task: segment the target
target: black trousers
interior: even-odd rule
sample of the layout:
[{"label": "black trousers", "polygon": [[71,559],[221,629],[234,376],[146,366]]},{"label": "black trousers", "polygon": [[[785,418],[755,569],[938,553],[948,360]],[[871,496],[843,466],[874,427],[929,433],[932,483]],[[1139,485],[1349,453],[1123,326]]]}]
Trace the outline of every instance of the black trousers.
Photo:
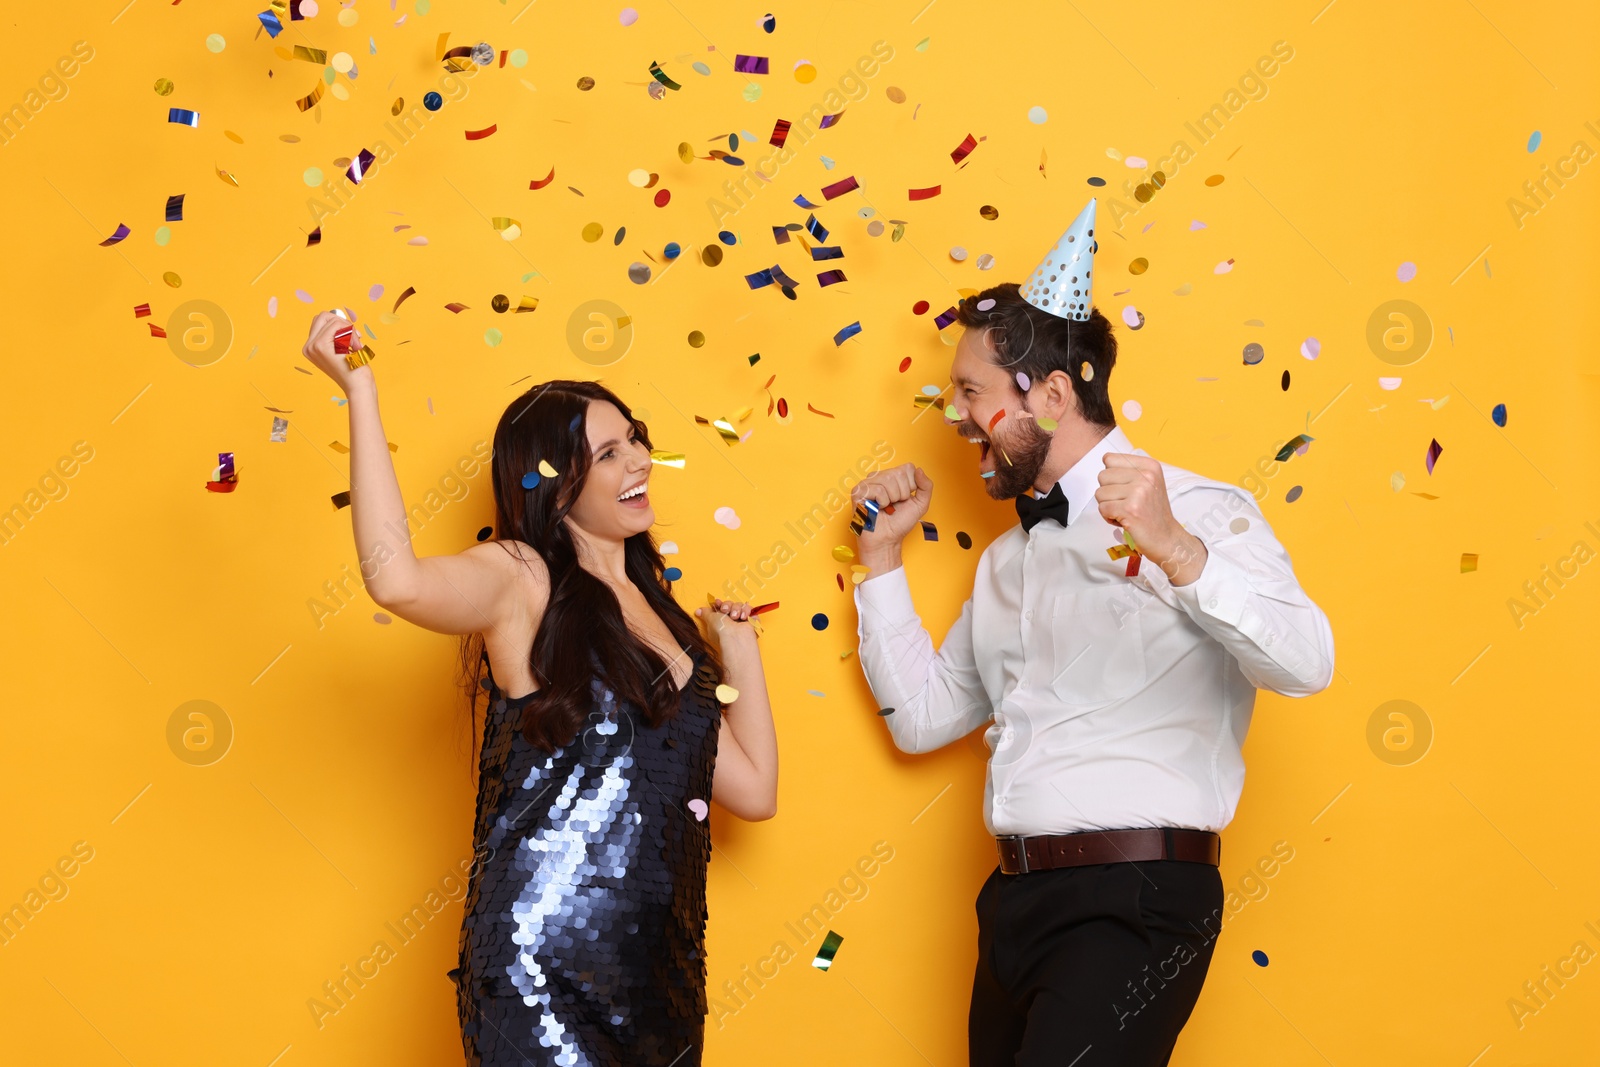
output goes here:
[{"label": "black trousers", "polygon": [[1161,1067],[1168,1063],[1177,1038],[1200,993],[1222,919],[1223,892],[1218,868],[1208,864],[1163,860],[1082,866],[1008,876],[995,869],[977,897],[979,948],[969,1019],[969,1052],[971,1067]]}]

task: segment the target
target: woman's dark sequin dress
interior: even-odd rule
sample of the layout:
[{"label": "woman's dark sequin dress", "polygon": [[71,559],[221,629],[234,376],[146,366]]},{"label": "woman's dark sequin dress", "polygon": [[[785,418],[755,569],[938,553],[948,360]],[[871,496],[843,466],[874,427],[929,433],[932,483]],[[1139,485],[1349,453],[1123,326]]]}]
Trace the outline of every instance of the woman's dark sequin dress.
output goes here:
[{"label": "woman's dark sequin dress", "polygon": [[590,718],[573,743],[548,755],[529,744],[519,730],[525,697],[508,700],[492,681],[482,749],[474,842],[477,860],[469,879],[456,980],[460,1023],[469,1067],[530,1064],[536,1067],[692,1067],[701,1063],[706,1006],[704,948],[706,872],[710,853],[710,824],[688,808],[690,799],[709,803],[720,718],[714,669],[697,650],[694,669],[674,717],[652,729],[635,709],[595,680]]}]

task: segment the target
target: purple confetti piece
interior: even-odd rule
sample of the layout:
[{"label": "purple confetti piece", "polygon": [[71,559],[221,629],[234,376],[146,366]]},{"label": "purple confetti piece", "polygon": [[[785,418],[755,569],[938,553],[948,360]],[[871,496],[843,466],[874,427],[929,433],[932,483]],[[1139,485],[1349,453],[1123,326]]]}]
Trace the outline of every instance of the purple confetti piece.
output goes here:
[{"label": "purple confetti piece", "polygon": [[1435,465],[1442,452],[1442,447],[1435,438],[1430,442],[1425,459],[1426,468],[1430,475],[1433,473]]},{"label": "purple confetti piece", "polygon": [[802,208],[813,209],[819,206],[810,202],[802,195],[797,195],[794,199],[794,203]]},{"label": "purple confetti piece", "polygon": [[936,328],[941,330],[956,320],[957,316],[956,308],[952,306],[935,318]]},{"label": "purple confetti piece", "polygon": [[829,232],[813,214],[808,216],[805,225],[806,230],[819,242],[826,243],[829,237]]},{"label": "purple confetti piece", "polygon": [[819,261],[843,258],[844,253],[841,246],[820,246],[812,249],[812,260]]},{"label": "purple confetti piece", "polygon": [[735,70],[740,73],[765,75],[769,73],[769,62],[768,57],[737,54],[735,62]]},{"label": "purple confetti piece", "polygon": [[844,271],[836,269],[818,273],[817,278],[820,287],[825,287],[840,282],[848,281]]},{"label": "purple confetti piece", "polygon": [[774,281],[772,269],[766,269],[746,276],[745,279],[752,290],[759,289],[771,285]]}]

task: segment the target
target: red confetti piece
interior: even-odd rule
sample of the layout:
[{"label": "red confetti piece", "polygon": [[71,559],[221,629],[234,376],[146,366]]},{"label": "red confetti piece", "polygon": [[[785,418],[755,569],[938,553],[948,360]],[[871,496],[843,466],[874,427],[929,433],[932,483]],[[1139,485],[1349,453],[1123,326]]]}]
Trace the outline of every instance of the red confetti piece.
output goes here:
[{"label": "red confetti piece", "polygon": [[921,189],[909,189],[909,199],[912,201],[919,201],[929,199],[939,195],[942,187],[939,184],[934,186]]},{"label": "red confetti piece", "polygon": [[400,305],[411,296],[415,295],[416,291],[414,287],[408,287],[397,299],[392,310],[397,312]]},{"label": "red confetti piece", "polygon": [[670,200],[670,191],[664,188],[657,191],[654,197],[654,203],[656,207],[663,207],[667,205]]},{"label": "red confetti piece", "polygon": [[757,606],[750,608],[750,615],[753,616],[761,614],[779,607],[779,602],[773,602],[766,604]]},{"label": "red confetti piece", "polygon": [[816,408],[808,402],[807,406],[810,411],[821,416],[830,418],[836,418],[833,414],[822,411]]},{"label": "red confetti piece", "polygon": [[1143,557],[1137,553],[1129,555],[1125,573],[1125,577],[1136,577],[1139,573],[1140,562]]},{"label": "red confetti piece", "polygon": [[136,318],[143,317],[147,317],[152,314],[150,305],[147,303],[135,306],[134,311]]},{"label": "red confetti piece", "polygon": [[899,372],[902,373],[906,372],[910,367],[912,363],[912,358],[908,356],[903,358],[899,365]]},{"label": "red confetti piece", "polygon": [[988,431],[992,431],[995,426],[1000,421],[1006,416],[1006,410],[1002,408],[990,419],[988,426]]},{"label": "red confetti piece", "polygon": [[780,418],[788,418],[788,405],[785,398],[779,398],[777,402],[777,411]]},{"label": "red confetti piece", "polygon": [[497,124],[493,124],[481,130],[471,131],[464,131],[465,137],[468,141],[483,139],[495,133],[497,129]]},{"label": "red confetti piece", "polygon": [[446,303],[445,307],[454,313],[458,314],[463,310],[469,309],[469,306],[456,302]]},{"label": "red confetti piece", "polygon": [[840,591],[843,592],[845,587],[842,574],[836,573],[836,580]]},{"label": "red confetti piece", "polygon": [[552,182],[555,176],[555,169],[553,165],[550,172],[545,179],[535,180],[530,181],[529,190],[536,190],[544,188]]},{"label": "red confetti piece", "polygon": [[852,176],[825,187],[821,191],[826,200],[831,200],[845,193],[860,188],[857,180]]},{"label": "red confetti piece", "polygon": [[977,145],[977,140],[969,133],[964,139],[958,147],[951,152],[951,156],[954,163],[959,164],[964,160]]},{"label": "red confetti piece", "polygon": [[149,327],[152,337],[166,338],[168,335],[165,329],[150,322]]},{"label": "red confetti piece", "polygon": [[774,129],[768,142],[773,146],[782,147],[785,142],[791,127],[791,123],[787,120],[777,119],[775,125]]},{"label": "red confetti piece", "polygon": [[929,301],[924,300],[919,300],[913,306],[912,310],[914,315],[920,316],[926,314],[930,307]]}]

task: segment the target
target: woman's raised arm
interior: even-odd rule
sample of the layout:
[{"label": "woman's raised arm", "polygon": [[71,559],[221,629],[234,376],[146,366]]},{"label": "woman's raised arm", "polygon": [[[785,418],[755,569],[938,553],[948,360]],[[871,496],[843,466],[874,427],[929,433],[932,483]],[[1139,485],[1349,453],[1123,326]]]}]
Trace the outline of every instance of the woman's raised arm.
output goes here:
[{"label": "woman's raised arm", "polygon": [[[335,338],[340,331],[354,329],[347,320],[329,311],[315,316],[302,354],[344,389],[350,421],[350,493],[353,528],[362,578],[368,593],[377,604],[413,624],[444,634],[476,633],[502,626],[513,612],[532,608],[537,621],[548,599],[548,574],[542,560],[529,546],[516,542],[483,542],[452,555],[418,558],[412,548],[406,513],[392,459],[379,415],[376,383],[370,363],[352,366],[336,351]],[[358,335],[350,339],[351,347],[360,347]]]}]

